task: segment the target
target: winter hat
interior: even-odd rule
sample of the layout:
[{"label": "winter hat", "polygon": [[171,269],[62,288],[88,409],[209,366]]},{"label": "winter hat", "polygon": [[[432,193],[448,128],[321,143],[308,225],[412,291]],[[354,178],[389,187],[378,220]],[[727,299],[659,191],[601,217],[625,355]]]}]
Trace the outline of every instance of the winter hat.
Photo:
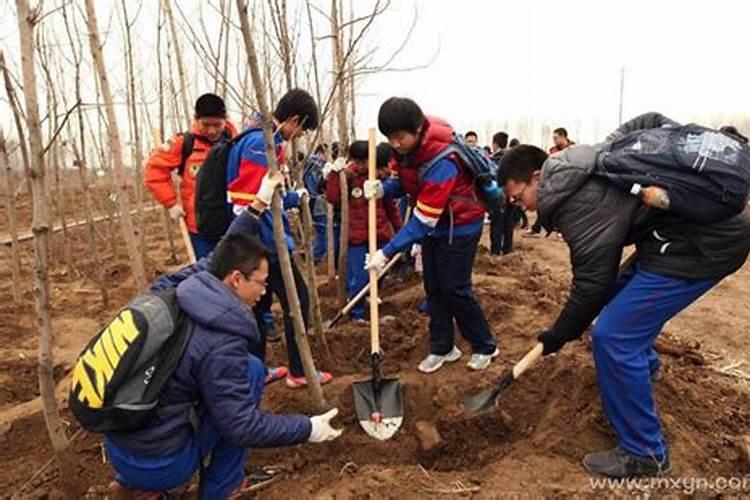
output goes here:
[{"label": "winter hat", "polygon": [[214,94],[207,93],[200,96],[195,103],[195,115],[198,117],[215,117],[226,118],[226,107],[222,98]]}]

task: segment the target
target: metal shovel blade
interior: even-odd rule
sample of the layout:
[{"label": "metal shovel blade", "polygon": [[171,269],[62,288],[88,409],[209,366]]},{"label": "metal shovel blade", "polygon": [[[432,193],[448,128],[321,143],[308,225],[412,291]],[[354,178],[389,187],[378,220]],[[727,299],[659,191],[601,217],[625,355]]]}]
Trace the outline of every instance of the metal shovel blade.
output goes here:
[{"label": "metal shovel blade", "polygon": [[464,411],[467,416],[475,416],[494,411],[498,406],[499,397],[512,383],[514,379],[512,369],[503,373],[497,385],[492,388],[481,392],[469,397],[464,400]]},{"label": "metal shovel blade", "polygon": [[372,380],[357,382],[353,384],[355,408],[360,425],[367,434],[379,440],[386,440],[391,438],[402,425],[403,419],[402,387],[398,379],[382,379],[376,382]]}]

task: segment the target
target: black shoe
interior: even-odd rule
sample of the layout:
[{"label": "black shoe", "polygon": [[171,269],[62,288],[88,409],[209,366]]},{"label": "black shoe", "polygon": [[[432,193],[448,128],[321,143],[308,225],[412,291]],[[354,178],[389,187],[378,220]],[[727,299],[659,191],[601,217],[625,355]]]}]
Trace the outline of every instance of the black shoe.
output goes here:
[{"label": "black shoe", "polygon": [[631,454],[618,446],[611,450],[589,454],[584,457],[583,462],[584,467],[590,472],[614,478],[644,477],[657,477],[666,475],[671,472],[671,465],[668,454],[667,454],[662,462],[657,461],[656,459],[636,456]]}]

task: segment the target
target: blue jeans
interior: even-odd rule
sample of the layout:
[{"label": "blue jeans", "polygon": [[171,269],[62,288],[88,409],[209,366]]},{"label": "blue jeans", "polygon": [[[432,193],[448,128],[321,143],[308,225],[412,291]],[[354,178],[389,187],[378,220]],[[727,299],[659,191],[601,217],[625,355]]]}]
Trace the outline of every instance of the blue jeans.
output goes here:
[{"label": "blue jeans", "polygon": [[201,258],[205,257],[211,253],[220,240],[220,237],[213,237],[191,232],[189,233],[192,246],[195,254],[196,260],[200,260]]},{"label": "blue jeans", "polygon": [[598,384],[604,411],[617,434],[622,448],[631,454],[663,460],[667,452],[667,444],[662,432],[653,398],[650,374],[659,367],[658,357],[652,345],[666,322],[718,283],[719,279],[688,280],[672,278],[648,272],[636,267],[618,283],[619,291],[602,311],[592,331],[593,349]]},{"label": "blue jeans", "polygon": [[313,248],[313,252],[314,260],[316,263],[321,261],[325,256],[327,251],[327,219],[326,215],[313,215],[313,224],[315,231],[315,238]]},{"label": "blue jeans", "polygon": [[[200,466],[201,461],[210,454],[210,464],[204,469],[201,499],[213,499],[226,498],[232,490],[240,485],[244,477],[244,465],[248,451],[243,448],[237,448],[223,440],[210,418],[205,414],[201,421],[200,428],[197,435],[190,439],[181,451],[164,457],[138,457],[118,447],[111,441],[105,437],[105,444],[109,458],[116,472],[116,480],[129,488],[151,491],[165,491],[176,488],[188,482]],[[251,396],[253,404],[259,404],[263,394],[266,369],[263,363],[255,356],[249,355],[248,376],[252,387]]]}]

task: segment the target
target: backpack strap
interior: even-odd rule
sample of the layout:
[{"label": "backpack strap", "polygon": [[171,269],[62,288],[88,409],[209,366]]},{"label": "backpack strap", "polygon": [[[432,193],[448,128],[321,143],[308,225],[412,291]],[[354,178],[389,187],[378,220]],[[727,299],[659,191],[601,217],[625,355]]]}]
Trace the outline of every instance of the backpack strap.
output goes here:
[{"label": "backpack strap", "polygon": [[182,133],[183,139],[183,144],[181,154],[181,160],[178,169],[178,174],[181,178],[184,172],[187,160],[192,153],[194,148],[194,142],[195,138],[193,134],[189,132]]}]

